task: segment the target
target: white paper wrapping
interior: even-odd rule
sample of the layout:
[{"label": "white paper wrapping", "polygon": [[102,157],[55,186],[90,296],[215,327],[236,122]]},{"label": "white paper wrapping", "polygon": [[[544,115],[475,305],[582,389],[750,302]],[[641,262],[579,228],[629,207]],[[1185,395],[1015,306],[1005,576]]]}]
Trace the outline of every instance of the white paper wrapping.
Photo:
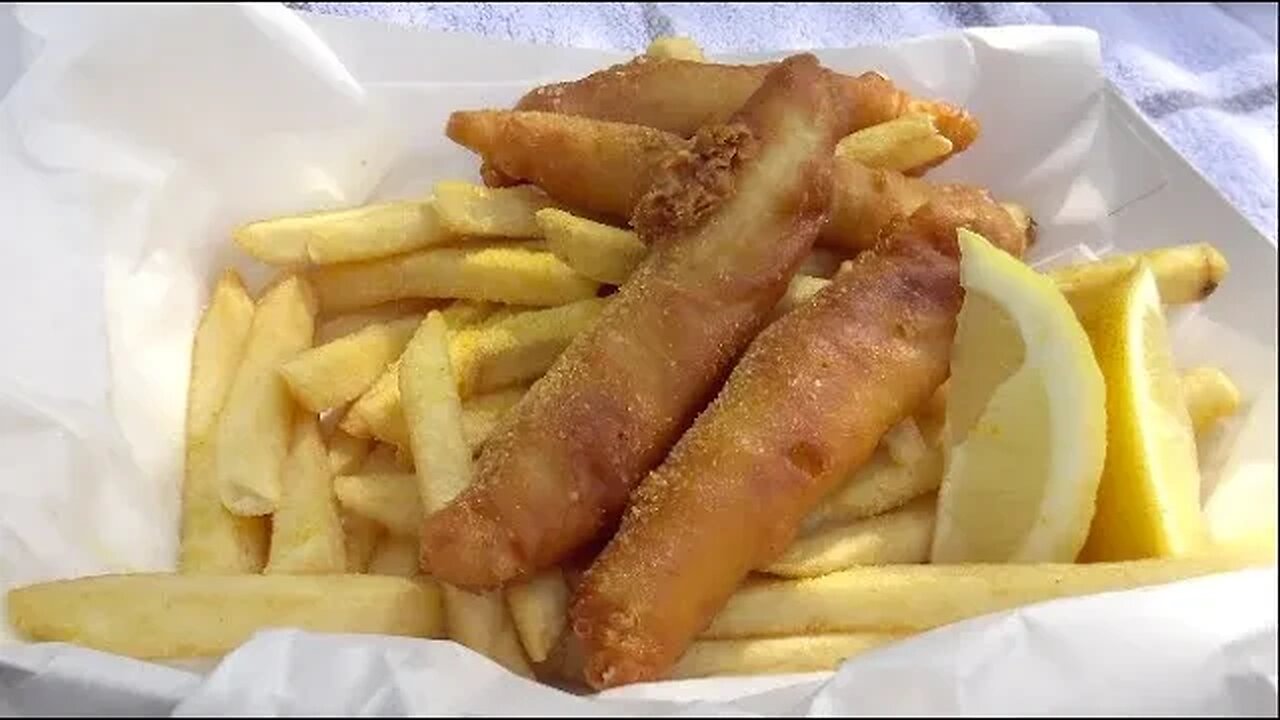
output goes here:
[{"label": "white paper wrapping", "polygon": [[[213,277],[227,263],[250,267],[227,240],[233,225],[267,215],[424,194],[437,179],[476,176],[477,161],[443,137],[444,120],[453,109],[508,105],[533,84],[585,74],[622,57],[595,51],[546,48],[293,14],[279,6],[78,8],[19,7],[24,72],[0,106],[0,382],[0,590],[40,580],[104,572],[166,570],[174,567],[183,416],[191,335]],[[149,664],[66,646],[22,644],[0,623],[0,713],[461,713],[794,714],[1058,712],[1276,713],[1276,578],[1274,568],[1196,580],[1160,588],[1056,602],[961,623],[860,657],[835,674],[653,684],[582,698],[523,681],[453,643],[274,631],[262,634],[211,669]],[[1032,259],[1049,264],[1075,254],[1211,240],[1228,256],[1232,275],[1209,302],[1173,315],[1176,350],[1184,363],[1221,365],[1255,404],[1204,447],[1207,492],[1221,479],[1247,474],[1275,494],[1276,249],[1259,235],[1108,88],[1100,72],[1097,36],[1073,27],[970,31],[893,46],[819,51],[825,65],[850,72],[878,69],[909,89],[964,104],[984,123],[982,139],[936,174],[980,183],[1031,208],[1042,230]]]}]

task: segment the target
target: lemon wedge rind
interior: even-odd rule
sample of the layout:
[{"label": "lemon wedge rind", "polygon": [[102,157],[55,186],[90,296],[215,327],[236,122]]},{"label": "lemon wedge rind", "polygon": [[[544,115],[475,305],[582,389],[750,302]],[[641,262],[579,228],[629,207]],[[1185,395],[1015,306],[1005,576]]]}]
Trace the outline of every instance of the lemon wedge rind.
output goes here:
[{"label": "lemon wedge rind", "polygon": [[1157,283],[1151,270],[1142,263],[1113,285],[1100,289],[1081,318],[1108,383],[1109,444],[1107,461],[1098,495],[1098,505],[1093,529],[1080,557],[1086,561],[1119,560],[1194,555],[1206,549],[1207,532],[1199,501],[1200,478],[1194,432],[1178,379]]}]

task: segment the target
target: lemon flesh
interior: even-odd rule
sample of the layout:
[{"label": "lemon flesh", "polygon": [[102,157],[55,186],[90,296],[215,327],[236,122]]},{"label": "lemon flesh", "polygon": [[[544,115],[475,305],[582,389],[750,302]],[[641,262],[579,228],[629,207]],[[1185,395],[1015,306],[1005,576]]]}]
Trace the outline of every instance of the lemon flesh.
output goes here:
[{"label": "lemon flesh", "polygon": [[1193,426],[1180,388],[1155,277],[1143,264],[1116,282],[1098,289],[1080,316],[1106,380],[1108,425],[1106,462],[1099,490],[1093,528],[1079,559],[1086,561],[1122,560],[1190,555],[1205,549],[1206,529],[1200,506],[1200,478]]},{"label": "lemon flesh", "polygon": [[1088,534],[1105,453],[1105,390],[1101,373],[1081,324],[1054,283],[973,233],[961,229],[961,281],[966,291],[954,343],[945,436],[946,467],[938,503],[938,514],[931,559],[935,562],[1069,562],[1075,559]]}]

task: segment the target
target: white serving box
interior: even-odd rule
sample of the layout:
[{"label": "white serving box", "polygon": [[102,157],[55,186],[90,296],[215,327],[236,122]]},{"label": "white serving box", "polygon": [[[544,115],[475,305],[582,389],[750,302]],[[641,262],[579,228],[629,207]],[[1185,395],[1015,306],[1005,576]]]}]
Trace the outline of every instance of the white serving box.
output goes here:
[{"label": "white serving box", "polygon": [[[453,109],[506,106],[534,84],[582,75],[625,57],[615,53],[534,46],[293,13],[279,5],[249,6],[17,7],[23,72],[0,109],[0,485],[0,591],[39,580],[96,573],[171,569],[174,563],[183,416],[191,334],[214,275],[229,262],[251,267],[227,241],[234,224],[268,215],[424,194],[435,179],[476,176],[477,160],[443,137],[444,120]],[[149,664],[66,646],[22,644],[0,623],[0,713],[249,713],[582,714],[1141,713],[1276,713],[1276,570],[1272,567],[1137,591],[1054,602],[960,623],[857,658],[834,674],[694,681],[629,687],[587,699],[530,683],[449,642],[275,631],[263,633],[214,667]],[[1084,255],[1209,240],[1228,257],[1232,273],[1209,301],[1171,315],[1179,361],[1222,366],[1240,385],[1248,404],[1202,451],[1207,495],[1222,478],[1253,477],[1261,501],[1275,503],[1277,251],[1112,90],[1101,74],[1097,35],[1079,28],[1023,27],[957,33],[890,46],[818,51],[825,65],[844,71],[880,70],[910,90],[963,104],[984,123],[979,143],[935,174],[985,185],[1033,210],[1042,231],[1031,260],[1048,264]]]}]

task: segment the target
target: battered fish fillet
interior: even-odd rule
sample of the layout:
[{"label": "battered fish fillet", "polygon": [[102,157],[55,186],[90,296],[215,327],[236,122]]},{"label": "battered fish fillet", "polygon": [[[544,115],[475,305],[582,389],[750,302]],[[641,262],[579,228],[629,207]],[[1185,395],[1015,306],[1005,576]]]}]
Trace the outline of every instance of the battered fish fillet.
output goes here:
[{"label": "battered fish fillet", "polygon": [[579,335],[488,439],[476,464],[477,481],[450,505],[426,519],[422,533],[422,569],[441,581],[471,589],[491,588],[543,569],[614,528],[633,486],[658,463],[713,394],[734,361],[764,324],[828,216],[831,159],[845,112],[842,100],[812,55],[799,55],[781,64],[730,122],[702,129],[689,148],[672,154],[634,212],[634,226],[653,249],[635,274],[618,291],[595,326]]},{"label": "battered fish fillet", "polygon": [[[688,141],[673,134],[641,126],[550,113],[546,112],[491,111],[458,111],[451,115],[446,131],[449,137],[482,156],[489,176],[500,175],[504,183],[533,182],[559,202],[586,214],[617,219],[629,217],[640,193],[648,186],[668,152],[688,147]],[[872,246],[934,195],[938,185],[891,170],[871,169],[849,158],[836,158],[835,163],[832,217],[820,234],[819,243],[852,254]],[[1001,237],[990,239],[999,245],[1015,235],[1026,236],[1023,227],[1012,215],[996,229]]]},{"label": "battered fish fillet", "polygon": [[541,112],[480,111],[452,113],[446,127],[447,137],[481,154],[486,161],[481,173],[488,185],[509,185],[524,181],[540,186],[561,203],[616,218],[628,218],[645,191],[649,189],[664,160],[674,152],[689,149],[689,141],[666,132],[640,126],[605,122]]},{"label": "battered fish fillet", "polygon": [[638,486],[617,533],[584,577],[571,606],[572,629],[584,645],[587,683],[598,689],[662,678],[754,567],[763,567],[788,547],[807,512],[847,473],[868,459],[884,432],[926,402],[948,375],[951,347],[961,300],[956,229],[963,226],[988,234],[1004,212],[981,191],[960,187],[945,188],[879,248],[861,255],[812,301],[775,322],[751,344],[716,399],[675,446],[667,460]]},{"label": "battered fish fillet", "polygon": [[[579,80],[537,87],[517,102],[516,109],[544,111],[647,126],[687,137],[705,125],[725,122],[757,90],[774,64],[732,65],[673,59],[658,59],[642,56],[597,72]],[[978,122],[963,110],[943,102],[915,99],[878,73],[870,72],[855,77],[832,73],[851,109],[841,135],[900,117],[907,112],[924,112],[933,116],[940,132],[953,143],[954,152],[961,152],[975,140],[980,130]]]}]

